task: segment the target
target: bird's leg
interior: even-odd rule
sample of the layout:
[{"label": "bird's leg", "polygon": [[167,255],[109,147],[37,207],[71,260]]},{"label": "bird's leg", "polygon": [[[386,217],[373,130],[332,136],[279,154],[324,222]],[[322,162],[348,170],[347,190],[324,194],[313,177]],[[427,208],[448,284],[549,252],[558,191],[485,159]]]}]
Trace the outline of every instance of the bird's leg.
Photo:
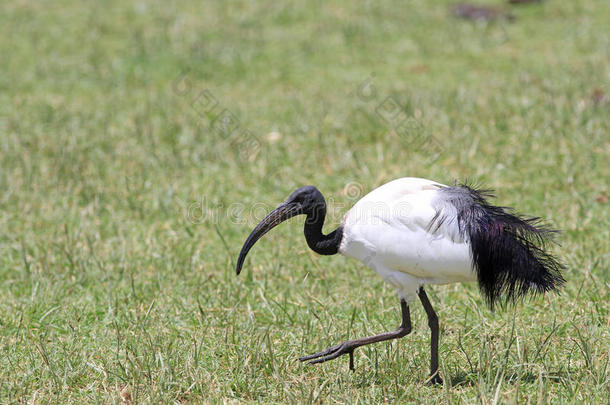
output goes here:
[{"label": "bird's leg", "polygon": [[387,340],[395,339],[403,337],[411,332],[411,324],[409,307],[405,300],[401,298],[402,324],[394,331],[388,332],[376,335],[358,339],[350,340],[331,347],[323,351],[307,356],[299,358],[300,361],[307,361],[311,364],[322,363],[336,358],[345,354],[349,354],[350,358],[350,370],[354,370],[353,353],[356,348],[366,345]]},{"label": "bird's leg", "polygon": [[430,375],[429,382],[432,384],[442,384],[442,380],[439,374],[438,345],[439,347],[439,327],[438,318],[431,304],[423,287],[421,287],[418,293],[419,298],[427,314],[428,322],[431,332],[431,352]]}]

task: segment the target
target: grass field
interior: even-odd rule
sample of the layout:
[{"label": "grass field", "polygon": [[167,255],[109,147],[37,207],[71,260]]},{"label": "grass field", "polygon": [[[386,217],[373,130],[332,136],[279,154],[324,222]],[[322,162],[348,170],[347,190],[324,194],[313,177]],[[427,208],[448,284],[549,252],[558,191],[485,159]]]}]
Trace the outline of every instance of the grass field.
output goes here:
[{"label": "grass field", "polygon": [[[610,204],[610,1],[550,1],[513,8],[515,22],[476,23],[452,18],[449,1],[281,2],[116,1],[98,2],[13,0],[0,3],[0,403],[318,402],[331,403],[607,403],[610,396],[610,307],[609,300]],[[565,262],[567,283],[560,294],[530,299],[518,305],[493,312],[486,308],[475,284],[439,286],[427,289],[441,320],[441,386],[427,387],[429,331],[421,305],[413,306],[414,333],[398,341],[356,350],[356,373],[349,372],[345,358],[311,368],[296,359],[345,339],[393,329],[400,319],[397,294],[372,271],[343,257],[318,257],[305,246],[300,217],[276,229],[254,248],[240,277],[233,273],[238,250],[258,219],[300,185],[315,184],[331,203],[330,231],[358,197],[386,181],[404,176],[424,177],[447,183],[468,178],[495,189],[499,203],[546,218],[562,232],[553,251]]]}]

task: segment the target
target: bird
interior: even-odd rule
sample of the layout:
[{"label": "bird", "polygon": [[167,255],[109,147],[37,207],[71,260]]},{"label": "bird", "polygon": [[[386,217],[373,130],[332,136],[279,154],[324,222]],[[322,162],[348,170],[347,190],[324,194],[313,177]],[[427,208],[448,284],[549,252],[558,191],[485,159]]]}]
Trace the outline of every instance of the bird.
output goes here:
[{"label": "bird", "polygon": [[488,201],[495,197],[492,190],[484,189],[468,182],[446,185],[430,180],[406,176],[389,182],[371,191],[355,203],[343,217],[337,229],[325,235],[322,231],[327,211],[326,199],[317,188],[310,185],[299,188],[264,218],[253,230],[243,244],[236,265],[236,274],[240,274],[248,252],[261,237],[281,223],[297,215],[305,215],[304,234],[309,248],[321,255],[341,254],[359,261],[369,267],[396,289],[400,302],[402,321],[396,330],[340,343],[322,351],[298,359],[316,365],[348,354],[350,370],[354,370],[354,350],[362,346],[388,340],[401,338],[411,333],[410,307],[418,298],[426,312],[430,331],[430,368],[429,383],[440,385],[443,381],[439,373],[439,321],[424,288],[429,285],[463,282],[477,282],[484,299],[493,310],[494,305],[514,302],[528,293],[539,294],[557,290],[565,281],[562,272],[565,267],[548,249],[549,242],[558,231],[552,229],[539,218],[519,215],[511,208],[493,205]]}]

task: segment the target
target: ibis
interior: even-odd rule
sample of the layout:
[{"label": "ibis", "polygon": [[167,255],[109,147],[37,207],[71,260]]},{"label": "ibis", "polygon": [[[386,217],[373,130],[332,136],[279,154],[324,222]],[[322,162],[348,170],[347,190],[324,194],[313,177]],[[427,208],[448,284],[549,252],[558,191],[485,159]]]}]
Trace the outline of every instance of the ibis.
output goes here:
[{"label": "ibis", "polygon": [[421,178],[401,178],[382,185],[360,199],[344,216],[338,228],[326,235],[322,231],[327,211],[326,200],[315,186],[305,186],[295,191],[256,226],[244,243],[237,261],[236,272],[240,273],[248,252],[259,239],[277,225],[297,215],[306,215],[304,233],[307,244],[315,252],[321,255],[341,254],[364,263],[397,290],[403,320],[396,330],[340,343],[320,352],[299,358],[302,362],[321,363],[349,354],[349,369],[354,370],[353,352],[356,348],[373,343],[404,337],[411,332],[410,304],[418,298],[426,313],[431,334],[429,383],[443,383],[439,373],[439,321],[424,288],[427,284],[441,284],[476,281],[487,303],[492,307],[497,303],[512,302],[528,293],[544,293],[558,288],[565,281],[562,275],[563,265],[546,249],[555,232],[537,218],[518,215],[512,209],[493,205],[488,200],[493,197],[490,190],[484,190],[470,184],[456,184],[449,186]]}]

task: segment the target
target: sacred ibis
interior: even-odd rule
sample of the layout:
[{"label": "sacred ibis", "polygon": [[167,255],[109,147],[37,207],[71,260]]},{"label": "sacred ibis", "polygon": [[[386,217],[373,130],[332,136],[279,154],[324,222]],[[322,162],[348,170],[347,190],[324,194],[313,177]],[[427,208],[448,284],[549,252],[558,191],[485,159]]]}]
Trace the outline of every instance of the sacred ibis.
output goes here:
[{"label": "sacred ibis", "polygon": [[346,341],[314,354],[299,358],[312,364],[326,362],[348,353],[350,361],[350,369],[354,370],[353,353],[357,347],[377,342],[404,337],[411,332],[409,305],[415,297],[419,298],[427,314],[431,337],[430,382],[440,383],[438,356],[439,329],[438,318],[424,290],[424,285],[476,281],[490,306],[501,300],[513,300],[529,292],[542,293],[555,289],[564,282],[559,261],[545,250],[547,241],[554,231],[541,224],[540,218],[521,217],[508,208],[491,205],[487,200],[492,196],[490,192],[466,185],[447,186],[433,181],[417,178],[401,178],[381,186],[360,199],[345,215],[337,229],[326,235],[322,233],[327,209],[324,197],[316,187],[306,186],[298,189],[256,226],[243,245],[236,266],[236,273],[240,273],[247,254],[257,240],[280,223],[300,214],[306,215],[304,231],[308,246],[320,255],[342,254],[358,260],[370,267],[398,291],[403,321],[397,330],[368,337]]}]

